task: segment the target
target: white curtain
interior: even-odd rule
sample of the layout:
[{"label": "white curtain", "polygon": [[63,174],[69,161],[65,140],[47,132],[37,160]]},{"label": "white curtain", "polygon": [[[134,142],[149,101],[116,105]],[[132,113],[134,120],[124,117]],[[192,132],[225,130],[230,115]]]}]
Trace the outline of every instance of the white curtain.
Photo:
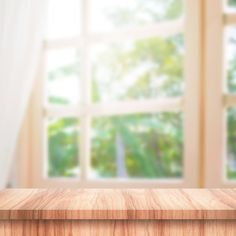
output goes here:
[{"label": "white curtain", "polygon": [[42,40],[45,17],[46,5],[46,0],[0,0],[0,188],[4,188],[6,185],[8,180],[12,162],[15,145],[28,100],[39,61],[41,46],[42,48]]}]

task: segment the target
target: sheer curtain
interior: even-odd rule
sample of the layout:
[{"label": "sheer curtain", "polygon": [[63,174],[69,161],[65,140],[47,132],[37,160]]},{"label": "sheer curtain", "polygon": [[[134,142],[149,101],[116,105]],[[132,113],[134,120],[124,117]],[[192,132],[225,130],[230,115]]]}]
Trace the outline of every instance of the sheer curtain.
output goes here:
[{"label": "sheer curtain", "polygon": [[46,7],[46,0],[0,0],[0,188],[4,188],[6,186],[12,162],[14,150],[18,134],[33,82],[39,60],[42,43],[42,38]]}]

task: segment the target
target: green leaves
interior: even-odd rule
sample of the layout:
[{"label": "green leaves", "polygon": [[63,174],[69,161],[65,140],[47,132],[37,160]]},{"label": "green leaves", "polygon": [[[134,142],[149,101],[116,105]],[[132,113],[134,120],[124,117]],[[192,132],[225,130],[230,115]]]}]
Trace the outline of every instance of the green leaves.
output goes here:
[{"label": "green leaves", "polygon": [[117,149],[115,140],[118,133],[121,137],[124,143],[125,163],[125,167],[129,177],[156,178],[180,177],[182,174],[182,145],[183,141],[182,124],[182,118],[180,114],[176,113],[165,113],[161,114],[141,114],[122,116],[107,117],[95,119],[93,123],[92,152],[92,167],[99,172],[96,173],[101,177],[117,177],[117,160],[116,149]]},{"label": "green leaves", "polygon": [[[182,176],[183,131],[181,113],[162,113],[160,114],[137,114],[96,118],[92,118],[91,141],[91,164],[96,177],[117,177],[122,157],[124,160],[124,168],[129,178],[177,178]],[[129,100],[156,99],[163,97],[183,96],[183,71],[184,45],[183,34],[168,38],[154,37],[135,41],[129,40],[123,42],[99,45],[92,47],[91,52],[94,53],[92,72],[92,101],[96,103],[107,100],[108,102]],[[78,158],[79,154],[78,143],[79,132],[77,128],[79,124],[77,118],[63,118],[50,121],[48,131],[49,176],[75,176],[79,167]],[[183,14],[183,0],[137,0],[132,8],[115,9],[104,12],[116,27],[141,25],[180,18]],[[66,79],[76,74],[79,60],[78,54],[73,60],[60,65],[49,73],[49,81]],[[50,104],[68,105],[69,101],[56,93],[49,97]],[[120,139],[120,145],[117,144],[117,135]]]},{"label": "green leaves", "polygon": [[236,4],[236,0],[228,0],[228,4],[231,6],[234,6],[235,8]]},{"label": "green leaves", "polygon": [[97,59],[93,67],[93,76],[92,85],[94,96],[93,95],[94,102],[103,101],[105,96],[107,101],[116,100],[143,99],[164,97],[171,96],[179,96],[183,94],[183,66],[184,48],[183,35],[177,35],[167,39],[155,37],[136,41],[130,41],[120,44],[112,44],[104,46],[100,53],[95,55]]},{"label": "green leaves", "polygon": [[49,167],[48,168],[48,175],[51,177],[66,176],[70,177],[75,175],[78,170],[78,138],[79,132],[78,134],[77,127],[78,123],[77,119],[69,118],[62,119],[55,119],[50,121],[48,127],[48,155],[49,158],[48,163]]}]

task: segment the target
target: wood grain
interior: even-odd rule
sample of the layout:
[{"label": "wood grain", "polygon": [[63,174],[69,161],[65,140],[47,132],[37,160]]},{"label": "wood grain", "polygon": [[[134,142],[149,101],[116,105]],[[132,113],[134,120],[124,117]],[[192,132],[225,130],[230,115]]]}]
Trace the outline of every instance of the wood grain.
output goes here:
[{"label": "wood grain", "polygon": [[68,189],[53,189],[49,190],[43,189],[7,189],[0,192],[0,220],[60,220],[64,219],[73,220],[102,220],[106,219],[113,220],[122,220],[126,219],[133,220],[184,220],[220,219],[225,220],[236,219],[236,189],[213,189],[209,190],[189,189],[123,189],[80,189],[76,190]]},{"label": "wood grain", "polygon": [[111,220],[76,220],[72,221],[64,220],[30,221],[28,220],[22,221],[16,220],[18,221],[0,221],[0,235],[3,236],[155,236],[197,236],[236,236],[236,221],[212,220],[203,221],[199,220],[164,220],[160,221],[156,220],[117,220],[119,221]]}]

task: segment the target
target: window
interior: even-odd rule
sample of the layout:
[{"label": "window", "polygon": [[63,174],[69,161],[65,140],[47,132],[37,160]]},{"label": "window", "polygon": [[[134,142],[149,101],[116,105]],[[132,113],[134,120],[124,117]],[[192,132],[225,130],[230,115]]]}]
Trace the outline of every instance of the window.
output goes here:
[{"label": "window", "polygon": [[[207,31],[206,38],[206,59],[207,63],[206,78],[206,84],[205,86],[207,90],[206,103],[206,138],[205,142],[206,170],[206,186],[217,187],[226,187],[235,186],[236,176],[236,164],[235,135],[236,129],[235,125],[236,119],[236,115],[235,111],[236,105],[235,89],[236,69],[235,65],[236,57],[236,0],[231,0],[219,1],[209,0],[207,3],[207,13],[208,11],[206,22]],[[214,15],[214,21],[212,21],[212,15]],[[211,173],[217,173],[215,175]]]},{"label": "window", "polygon": [[[130,186],[134,187],[155,186],[198,186],[199,129],[199,79],[201,71],[200,58],[200,25],[193,25],[200,21],[201,7],[200,1],[193,2],[181,0],[126,0],[49,0],[48,15],[48,23],[43,50],[41,71],[33,100],[34,107],[33,128],[33,177],[32,181],[34,186],[55,186],[64,183],[69,186],[91,186],[95,187],[106,186]],[[194,165],[196,169],[190,169]]]}]

